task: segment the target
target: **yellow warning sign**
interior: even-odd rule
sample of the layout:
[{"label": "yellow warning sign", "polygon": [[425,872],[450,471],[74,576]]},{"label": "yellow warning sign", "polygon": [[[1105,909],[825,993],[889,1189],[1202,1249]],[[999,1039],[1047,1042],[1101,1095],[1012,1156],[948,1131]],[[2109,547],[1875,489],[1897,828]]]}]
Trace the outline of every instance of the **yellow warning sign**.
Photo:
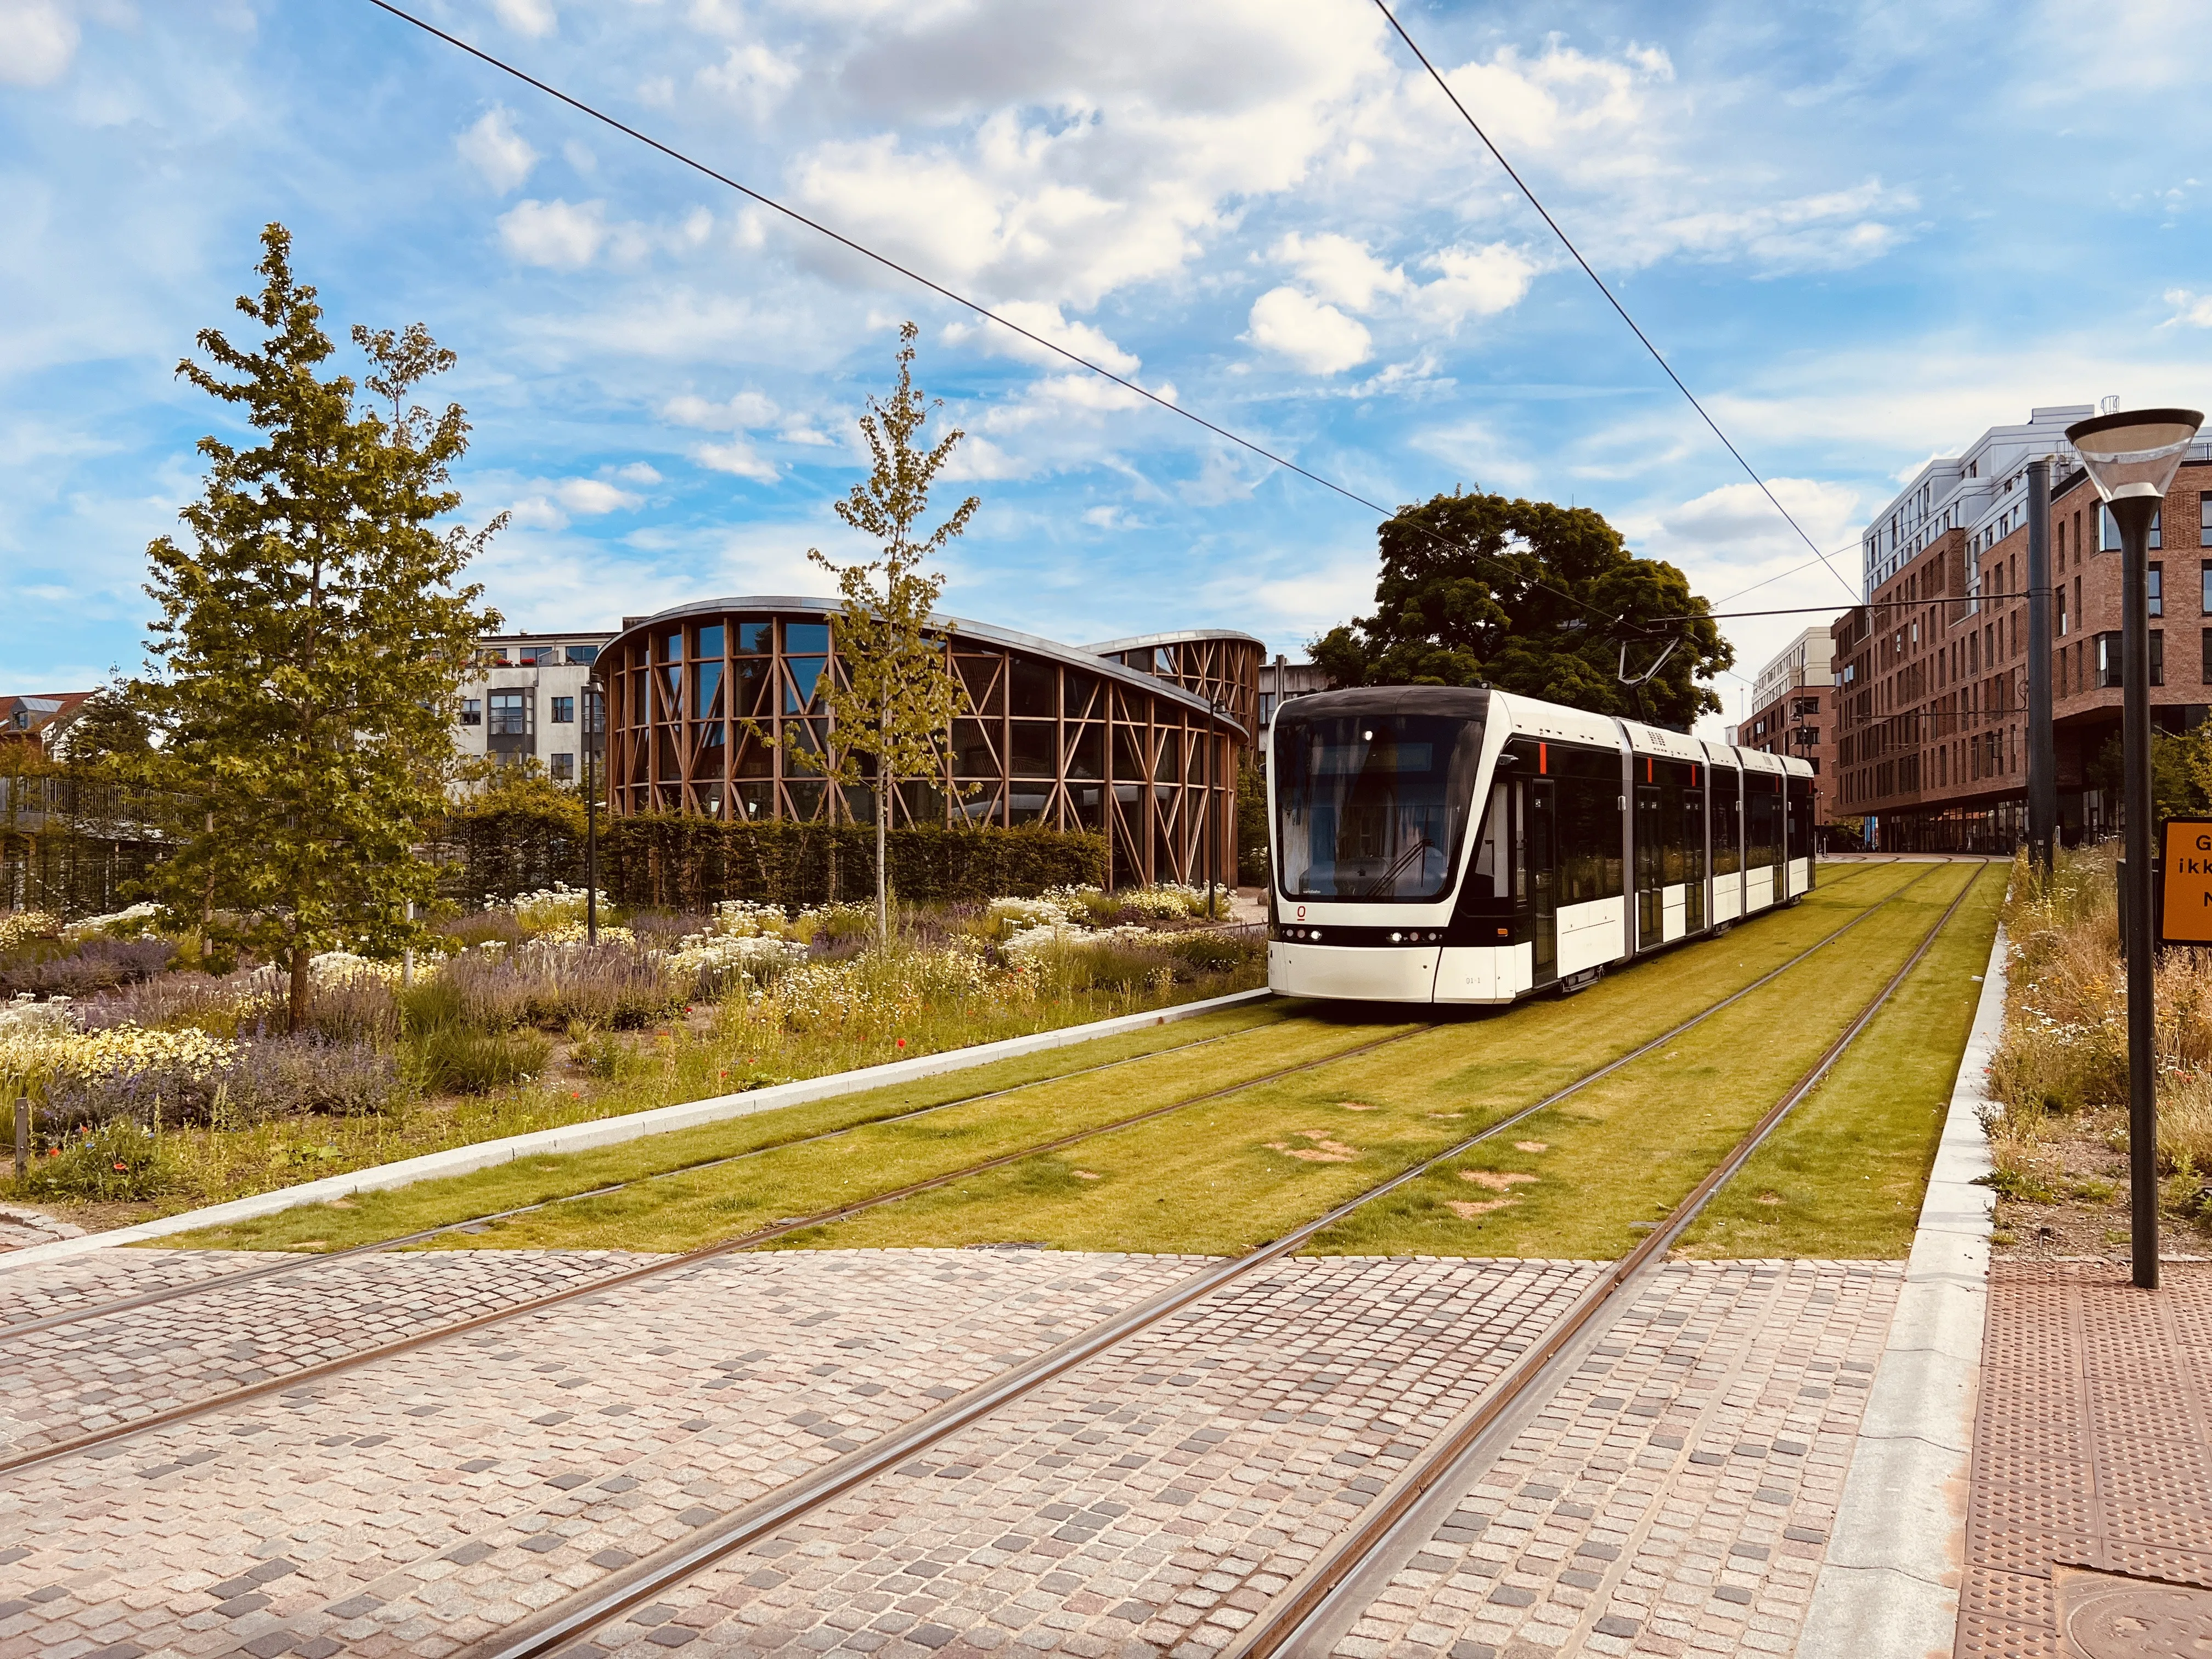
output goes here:
[{"label": "yellow warning sign", "polygon": [[2166,823],[2161,870],[2163,893],[2160,932],[2162,943],[2212,945],[2212,819],[2175,819]]}]

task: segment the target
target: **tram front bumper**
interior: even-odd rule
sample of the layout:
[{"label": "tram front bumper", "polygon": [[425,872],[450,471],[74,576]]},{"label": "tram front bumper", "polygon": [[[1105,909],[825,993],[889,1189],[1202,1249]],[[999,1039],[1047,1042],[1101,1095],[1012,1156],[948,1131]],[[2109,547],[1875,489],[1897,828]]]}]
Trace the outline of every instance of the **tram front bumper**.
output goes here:
[{"label": "tram front bumper", "polygon": [[1439,948],[1343,947],[1273,941],[1269,945],[1269,988],[1279,994],[1390,1002],[1430,1002],[1433,997]]}]

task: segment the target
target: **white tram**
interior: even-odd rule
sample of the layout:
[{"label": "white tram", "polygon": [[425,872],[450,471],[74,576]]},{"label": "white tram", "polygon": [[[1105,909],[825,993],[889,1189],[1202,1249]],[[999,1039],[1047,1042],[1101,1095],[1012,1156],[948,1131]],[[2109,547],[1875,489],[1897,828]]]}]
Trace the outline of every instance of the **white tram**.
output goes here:
[{"label": "white tram", "polygon": [[1397,1002],[1504,1003],[1550,986],[1576,990],[1614,964],[1795,900],[1812,887],[1812,768],[1807,763],[1498,691],[1401,686],[1315,694],[1280,704],[1273,723],[1267,778],[1271,849],[1269,986],[1280,994]]}]

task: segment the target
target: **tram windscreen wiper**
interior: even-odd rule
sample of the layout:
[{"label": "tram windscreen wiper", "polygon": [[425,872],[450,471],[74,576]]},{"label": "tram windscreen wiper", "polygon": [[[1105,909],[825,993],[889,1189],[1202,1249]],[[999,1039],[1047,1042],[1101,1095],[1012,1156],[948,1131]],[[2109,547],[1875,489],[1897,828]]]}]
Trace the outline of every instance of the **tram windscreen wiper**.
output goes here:
[{"label": "tram windscreen wiper", "polygon": [[1419,839],[1407,847],[1384,872],[1361,890],[1360,896],[1373,897],[1390,890],[1411,863],[1431,851],[1442,852],[1443,848],[1429,836],[1423,835]]}]

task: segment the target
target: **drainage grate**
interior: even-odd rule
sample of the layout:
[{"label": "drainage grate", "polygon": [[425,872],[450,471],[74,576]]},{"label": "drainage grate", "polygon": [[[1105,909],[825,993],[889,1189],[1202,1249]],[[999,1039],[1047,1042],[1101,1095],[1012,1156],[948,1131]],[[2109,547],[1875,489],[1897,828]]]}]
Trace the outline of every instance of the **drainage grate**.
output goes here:
[{"label": "drainage grate", "polygon": [[[2212,1264],[2171,1263],[2161,1291],[2145,1294],[2129,1285],[2124,1264],[2009,1261],[1992,1264],[1956,1652],[1979,1659],[2098,1659],[2123,1650],[2098,1644],[2135,1624],[2195,1632],[2190,1621],[2212,1616]],[[2097,1587],[2094,1617],[2082,1611],[2083,1583]],[[2140,1606],[2110,1586],[2133,1584]]]}]

